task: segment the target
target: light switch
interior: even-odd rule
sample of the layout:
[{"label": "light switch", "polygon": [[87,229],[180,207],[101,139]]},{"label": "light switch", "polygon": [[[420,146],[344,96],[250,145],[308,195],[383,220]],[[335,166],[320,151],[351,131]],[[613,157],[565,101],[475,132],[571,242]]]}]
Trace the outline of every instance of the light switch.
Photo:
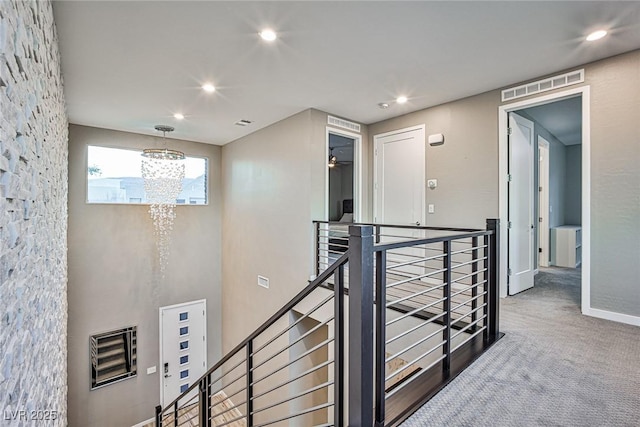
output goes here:
[{"label": "light switch", "polygon": [[428,207],[428,213],[431,214],[435,213],[435,208],[434,204],[429,204]]},{"label": "light switch", "polygon": [[147,368],[147,373],[148,375],[152,374],[156,372],[156,366],[152,366],[152,367]]},{"label": "light switch", "polygon": [[261,276],[259,274],[258,278],[258,282],[257,282],[259,286],[269,289],[269,280],[267,277]]}]

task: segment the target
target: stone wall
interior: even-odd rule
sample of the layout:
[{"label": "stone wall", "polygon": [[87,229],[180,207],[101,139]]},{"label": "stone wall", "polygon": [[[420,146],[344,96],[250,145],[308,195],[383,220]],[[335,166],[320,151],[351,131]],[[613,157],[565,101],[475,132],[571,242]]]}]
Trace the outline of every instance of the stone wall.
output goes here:
[{"label": "stone wall", "polygon": [[0,424],[4,426],[31,425],[67,425],[67,339],[67,185],[68,129],[63,92],[57,39],[51,3],[43,1],[0,1]]}]

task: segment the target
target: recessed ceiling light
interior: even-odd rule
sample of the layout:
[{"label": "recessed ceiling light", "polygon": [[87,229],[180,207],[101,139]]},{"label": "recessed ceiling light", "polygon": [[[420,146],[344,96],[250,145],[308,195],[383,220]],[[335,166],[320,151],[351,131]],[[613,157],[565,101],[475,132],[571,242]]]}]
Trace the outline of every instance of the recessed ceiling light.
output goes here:
[{"label": "recessed ceiling light", "polygon": [[202,88],[205,92],[212,93],[215,91],[215,87],[211,84],[209,83],[207,83],[203,85]]},{"label": "recessed ceiling light", "polygon": [[384,102],[380,102],[382,103],[378,103],[379,108],[383,109],[387,109],[389,106],[389,104]]},{"label": "recessed ceiling light", "polygon": [[180,113],[175,113],[174,116],[175,119],[180,120],[184,119],[184,115]]},{"label": "recessed ceiling light", "polygon": [[265,29],[259,33],[262,39],[270,42],[276,40],[277,36],[277,35],[274,30],[269,29]]},{"label": "recessed ceiling light", "polygon": [[396,99],[396,101],[399,105],[400,104],[406,103],[408,99],[406,96],[401,96]]},{"label": "recessed ceiling light", "polygon": [[603,30],[598,30],[588,35],[586,38],[587,41],[595,41],[600,39],[606,36],[607,35],[607,31]]}]

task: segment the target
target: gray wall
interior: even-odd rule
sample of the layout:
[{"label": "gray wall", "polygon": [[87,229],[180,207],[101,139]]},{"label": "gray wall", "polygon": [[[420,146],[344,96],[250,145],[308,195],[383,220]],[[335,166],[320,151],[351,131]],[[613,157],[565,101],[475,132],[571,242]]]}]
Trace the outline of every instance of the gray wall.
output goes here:
[{"label": "gray wall", "polygon": [[565,224],[576,225],[580,225],[582,222],[581,213],[582,215],[582,187],[581,183],[582,165],[582,145],[572,145],[566,147],[566,162],[565,213]]},{"label": "gray wall", "polygon": [[[426,215],[426,226],[452,226],[485,228],[486,218],[498,218],[498,190],[497,173],[498,167],[497,128],[498,90],[478,95],[373,124],[369,126],[370,144],[373,148],[373,137],[378,134],[421,124],[426,124],[426,135],[438,133],[444,134],[445,144],[440,146],[431,146],[426,143],[426,179],[438,179],[438,187],[433,190],[426,188],[426,204],[435,204],[435,213]],[[373,163],[373,153],[370,158]]]},{"label": "gray wall", "polygon": [[[640,122],[636,117],[637,107],[640,103],[640,51],[635,51],[585,65],[585,84],[591,87],[590,115],[591,119],[591,301],[591,307],[640,317],[640,289],[637,285],[637,279],[640,275],[640,172]],[[426,146],[426,178],[437,178],[439,186],[434,190],[427,190],[427,203],[434,203],[436,213],[427,217],[427,225],[451,225],[484,227],[484,218],[498,216],[498,108],[501,104],[499,89],[478,95],[369,125],[370,145],[376,134],[425,123],[426,134],[441,133],[445,134],[445,145],[437,147]]]},{"label": "gray wall", "polygon": [[[214,363],[221,355],[221,219],[220,147],[197,143],[169,139],[168,147],[181,149],[188,155],[207,157],[209,161],[209,204],[205,206],[177,206],[171,245],[170,261],[164,277],[158,274],[155,241],[151,219],[146,205],[86,204],[87,145],[93,145],[140,149],[161,144],[161,138],[81,126],[71,125],[69,149],[69,322],[68,362],[69,402],[69,426],[127,426],[151,418],[159,401],[159,307],[200,299],[207,299],[208,364]],[[138,327],[138,376],[90,392],[89,338],[91,334],[134,325]],[[157,373],[146,375],[147,367],[157,366]]]},{"label": "gray wall", "polygon": [[0,6],[0,408],[3,426],[28,425],[11,416],[22,411],[43,410],[56,419],[46,425],[67,426],[67,238],[67,148],[68,132],[57,39],[50,2],[1,1]]},{"label": "gray wall", "polygon": [[[305,286],[313,270],[314,253],[312,219],[323,219],[325,212],[325,184],[328,171],[326,152],[327,113],[311,109],[297,114],[222,147],[223,217],[223,322],[224,326],[223,348],[227,351],[243,339]],[[257,286],[258,274],[270,278],[270,290]],[[365,199],[365,212],[369,211],[369,202]],[[369,192],[368,186],[364,186],[365,195]],[[367,177],[368,169],[365,164],[364,172]],[[366,145],[366,132],[362,142]]]}]

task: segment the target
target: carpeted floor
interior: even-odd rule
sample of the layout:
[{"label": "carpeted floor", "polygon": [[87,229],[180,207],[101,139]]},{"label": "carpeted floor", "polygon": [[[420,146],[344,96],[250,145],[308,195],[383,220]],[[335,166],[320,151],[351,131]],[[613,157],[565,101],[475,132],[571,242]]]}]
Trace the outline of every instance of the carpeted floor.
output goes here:
[{"label": "carpeted floor", "polygon": [[501,329],[507,335],[404,423],[402,427],[449,426],[633,426],[640,427],[640,328],[580,315],[580,270],[551,268],[542,270],[536,277],[535,287],[517,295],[501,300]]}]

